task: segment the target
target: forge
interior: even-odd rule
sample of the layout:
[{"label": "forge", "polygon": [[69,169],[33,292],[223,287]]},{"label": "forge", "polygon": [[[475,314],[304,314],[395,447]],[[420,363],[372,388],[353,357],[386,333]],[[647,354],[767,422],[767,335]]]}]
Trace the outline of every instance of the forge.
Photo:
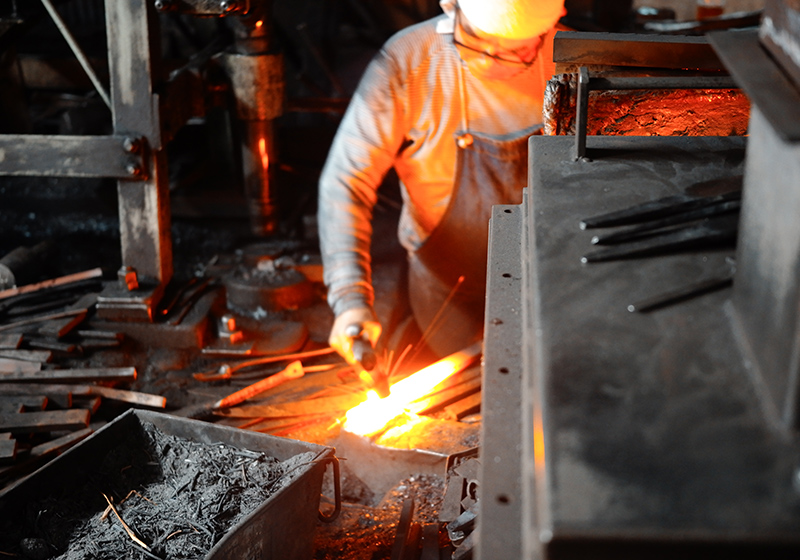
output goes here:
[{"label": "forge", "polygon": [[[325,300],[314,205],[316,182],[353,81],[383,37],[366,13],[341,13],[332,1],[204,0],[51,0],[47,2],[0,2],[0,42],[16,43],[23,28],[55,6],[63,18],[45,35],[73,54],[62,28],[71,27],[87,57],[66,62],[37,36],[0,58],[0,69],[11,84],[0,110],[0,208],[0,489],[0,511],[21,511],[33,485],[52,495],[64,472],[77,472],[118,442],[114,427],[140,414],[210,446],[222,439],[285,459],[283,451],[325,451],[322,463],[309,462],[298,496],[282,498],[273,520],[241,528],[252,550],[217,557],[289,558],[284,549],[266,553],[268,531],[304,560],[455,560],[704,557],[795,557],[800,546],[797,345],[799,153],[797,1],[768,0],[763,13],[695,22],[692,35],[675,34],[681,26],[637,24],[624,33],[560,31],[554,49],[558,73],[547,84],[542,133],[529,139],[529,177],[521,205],[499,205],[492,213],[484,343],[416,372],[394,370],[391,397],[376,401],[360,376],[327,346],[333,317]],[[371,250],[377,315],[394,327],[393,303],[402,295],[405,251],[396,241],[402,196],[391,176],[379,191]],[[736,21],[757,29],[698,34]],[[340,512],[332,524],[315,522],[316,510]],[[349,2],[367,11],[381,2]],[[589,5],[570,6],[572,20]]]}]

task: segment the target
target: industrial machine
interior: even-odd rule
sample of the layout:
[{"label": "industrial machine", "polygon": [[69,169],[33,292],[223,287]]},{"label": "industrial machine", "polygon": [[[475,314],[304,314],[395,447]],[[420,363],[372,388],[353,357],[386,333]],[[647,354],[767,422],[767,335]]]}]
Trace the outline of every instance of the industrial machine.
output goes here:
[{"label": "industrial machine", "polygon": [[[167,157],[166,147],[189,119],[202,117],[214,107],[230,105],[236,121],[237,138],[241,145],[241,170],[254,236],[268,236],[276,233],[278,220],[272,180],[276,163],[274,120],[282,114],[285,103],[283,57],[275,45],[270,2],[257,0],[169,1],[135,0],[131,2],[106,1],[104,11],[108,59],[100,64],[108,75],[108,86],[61,16],[58,1],[42,0],[43,5],[111,114],[113,133],[102,135],[2,134],[0,140],[3,155],[0,174],[10,176],[75,177],[113,178],[117,180],[122,262],[118,283],[109,285],[98,301],[98,317],[114,320],[150,321],[173,272]],[[230,46],[214,40],[179,67],[171,67],[163,58],[160,43],[159,12],[206,18],[225,18],[232,40]],[[3,19],[5,33],[35,17],[31,5],[14,6],[11,14]]]},{"label": "industrial machine", "polygon": [[[759,30],[711,33],[709,42],[751,102],[748,136],[631,137],[621,136],[531,137],[529,184],[522,205],[495,207],[491,226],[484,368],[481,493],[476,544],[477,558],[794,558],[800,545],[800,449],[798,445],[798,216],[800,200],[800,59],[800,14],[795,3],[769,0]],[[719,206],[740,198],[740,216]],[[594,76],[583,68],[576,79],[585,86]],[[586,106],[578,96],[578,123]]]}]

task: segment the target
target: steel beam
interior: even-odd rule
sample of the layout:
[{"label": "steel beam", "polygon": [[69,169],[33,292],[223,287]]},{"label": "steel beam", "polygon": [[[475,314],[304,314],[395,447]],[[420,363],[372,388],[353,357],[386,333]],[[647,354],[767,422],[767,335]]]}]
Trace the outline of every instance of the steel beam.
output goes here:
[{"label": "steel beam", "polygon": [[128,147],[136,143],[136,139],[120,136],[74,136],[52,135],[5,134],[0,136],[0,175],[25,176],[89,177],[97,178],[108,177],[119,179],[134,179],[145,170],[144,150],[132,153]]},{"label": "steel beam", "polygon": [[160,58],[155,8],[149,0],[105,0],[113,122],[115,134],[130,135],[144,138],[152,151],[144,181],[118,181],[119,213],[123,265],[135,269],[141,280],[151,279],[162,286],[172,277],[172,262],[166,158],[162,144],[159,105],[159,96],[154,93],[154,84],[159,74],[155,64]]},{"label": "steel beam", "polygon": [[554,45],[554,62],[559,65],[589,66],[593,65],[612,66],[623,66],[670,69],[691,69],[719,71],[725,70],[717,55],[704,37],[672,36],[635,34],[590,33],[558,31],[556,35]]}]

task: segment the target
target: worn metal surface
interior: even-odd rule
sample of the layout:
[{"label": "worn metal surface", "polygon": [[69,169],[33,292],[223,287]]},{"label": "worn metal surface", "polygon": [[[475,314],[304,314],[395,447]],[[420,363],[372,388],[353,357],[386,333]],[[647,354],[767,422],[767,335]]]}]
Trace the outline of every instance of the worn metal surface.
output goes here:
[{"label": "worn metal surface", "polygon": [[[672,557],[731,557],[766,553],[759,546],[800,546],[800,495],[793,482],[797,467],[798,447],[775,430],[763,414],[730,325],[728,293],[718,292],[647,314],[630,314],[626,307],[629,302],[726,269],[725,252],[682,253],[650,259],[582,265],[579,258],[589,244],[592,232],[580,230],[579,218],[686,191],[694,185],[742,173],[745,138],[593,138],[598,157],[592,162],[571,159],[571,138],[533,137],[531,141],[531,181],[524,207],[523,277],[522,332],[523,558]],[[505,457],[515,457],[517,446],[509,445]]]},{"label": "worn metal surface", "polygon": [[113,123],[115,133],[145,138],[151,151],[148,167],[144,172],[145,181],[118,181],[118,194],[122,263],[135,269],[141,278],[151,279],[165,286],[172,276],[172,252],[166,157],[163,149],[159,113],[159,97],[154,92],[154,83],[158,75],[157,63],[160,59],[155,9],[149,0],[134,0],[123,2],[106,0],[105,4],[111,88]]},{"label": "worn metal surface", "polygon": [[559,65],[577,65],[630,66],[650,68],[724,70],[724,67],[705,37],[678,37],[638,34],[623,34],[558,31],[556,35],[554,45],[554,61]]},{"label": "worn metal surface", "polygon": [[800,142],[790,143],[782,140],[766,120],[759,107],[753,109],[745,181],[734,293],[736,315],[755,375],[763,392],[767,412],[787,427],[800,428],[800,387],[800,283],[800,222],[797,218],[800,213]]},{"label": "worn metal surface", "polygon": [[714,47],[736,81],[749,97],[753,105],[757,105],[764,116],[785,141],[795,142],[800,140],[800,103],[798,103],[798,90],[785,73],[773,60],[760,43],[757,31],[709,33],[709,40]]},{"label": "worn metal surface", "polygon": [[109,177],[127,180],[136,179],[137,175],[131,171],[146,169],[144,153],[131,153],[125,149],[126,136],[86,136],[6,134],[0,136],[0,175],[79,177]]},{"label": "worn metal surface", "polygon": [[760,39],[762,43],[778,61],[784,70],[794,82],[796,86],[800,87],[800,2],[788,0],[766,0],[765,5],[765,10],[759,30]]},{"label": "worn metal surface", "polygon": [[224,53],[217,58],[228,76],[235,99],[237,114],[239,118],[247,120],[261,120],[274,119],[282,114],[285,100],[285,87],[283,58],[281,54],[273,53],[252,54]]},{"label": "worn metal surface", "polygon": [[492,208],[488,258],[487,293],[492,295],[487,301],[482,376],[482,408],[481,457],[479,473],[480,487],[478,506],[478,536],[474,550],[477,560],[491,560],[503,558],[521,558],[522,514],[521,483],[521,383],[522,377],[521,348],[522,318],[520,305],[522,294],[522,205],[499,205]]},{"label": "worn metal surface", "polygon": [[147,322],[155,320],[155,308],[163,294],[164,288],[163,284],[148,282],[140,285],[134,290],[129,290],[125,283],[118,281],[105,284],[102,293],[98,296],[97,311],[98,317],[114,321],[143,321]]}]

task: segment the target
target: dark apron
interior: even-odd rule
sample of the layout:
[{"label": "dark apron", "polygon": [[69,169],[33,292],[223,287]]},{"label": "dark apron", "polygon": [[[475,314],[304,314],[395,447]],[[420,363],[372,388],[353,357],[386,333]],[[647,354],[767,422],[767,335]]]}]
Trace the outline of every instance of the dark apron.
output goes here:
[{"label": "dark apron", "polygon": [[[527,135],[511,140],[499,141],[476,134],[471,135],[472,143],[464,147],[457,145],[457,153],[454,188],[449,205],[441,221],[421,247],[409,256],[409,296],[411,309],[419,327],[424,333],[434,322],[425,339],[430,349],[440,357],[453,353],[482,338],[486,288],[488,229],[492,206],[498,204],[519,204],[522,199],[522,190],[527,181]],[[453,291],[462,276],[464,281]],[[463,138],[463,132],[455,138]]]}]

